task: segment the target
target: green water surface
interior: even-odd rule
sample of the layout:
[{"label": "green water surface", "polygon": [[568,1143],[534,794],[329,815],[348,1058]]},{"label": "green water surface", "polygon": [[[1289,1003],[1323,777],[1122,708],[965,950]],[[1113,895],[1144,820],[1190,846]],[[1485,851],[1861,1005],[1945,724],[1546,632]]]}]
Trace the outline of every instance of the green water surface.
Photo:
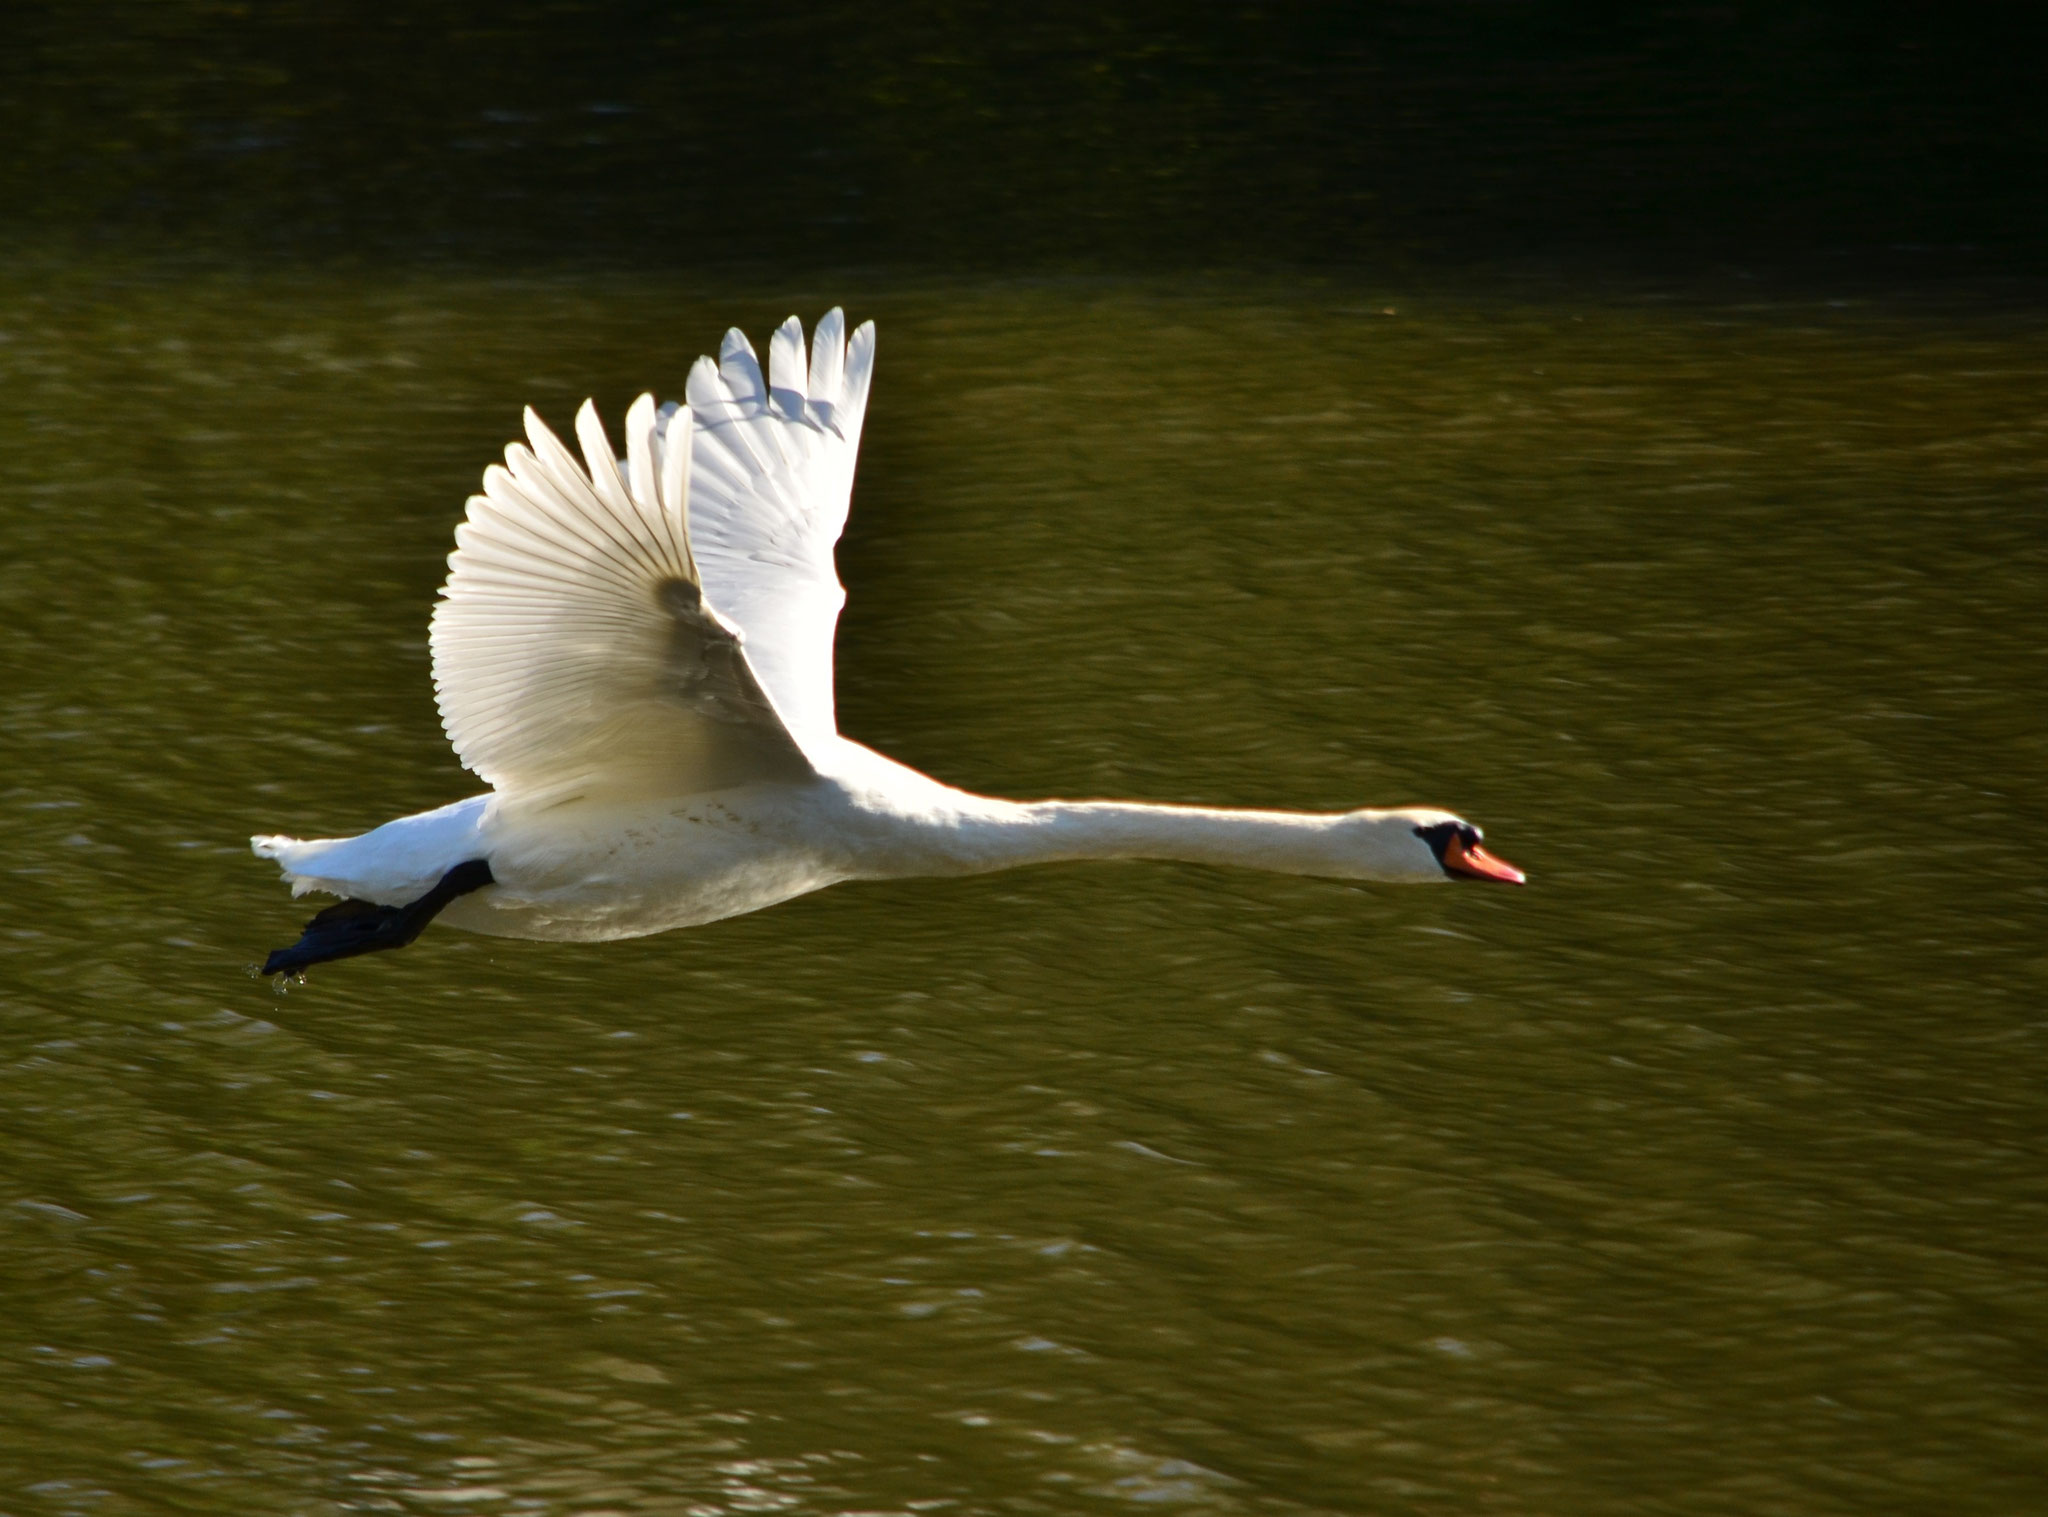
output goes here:
[{"label": "green water surface", "polygon": [[[2048,332],[2037,316],[1799,293],[1427,289],[1334,282],[767,286],[351,272],[253,279],[87,266],[0,274],[0,1028],[0,1513],[1362,1513],[2014,1513],[2048,1507],[2048,1187],[2043,1180]],[[1478,821],[1532,888],[1391,888],[1137,863],[846,888],[691,933],[585,948],[430,933],[407,952],[333,965],[283,999],[243,973],[306,914],[241,842],[251,831],[346,832],[473,792],[437,730],[426,621],[463,499],[531,402],[560,426],[587,393],[613,418],[643,386],[671,394],[721,332],[840,302],[881,324],[880,364],[843,572],[840,715],[848,733],[953,782],[998,792],[1303,807],[1439,803]]]}]

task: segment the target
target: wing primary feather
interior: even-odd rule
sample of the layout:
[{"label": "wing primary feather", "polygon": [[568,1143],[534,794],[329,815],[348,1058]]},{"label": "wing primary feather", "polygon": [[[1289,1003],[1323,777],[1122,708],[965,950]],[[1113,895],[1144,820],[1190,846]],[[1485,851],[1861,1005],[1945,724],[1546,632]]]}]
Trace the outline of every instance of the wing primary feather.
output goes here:
[{"label": "wing primary feather", "polygon": [[575,429],[584,454],[586,472],[599,499],[630,530],[637,518],[626,484],[620,474],[617,458],[592,400],[586,399],[576,414]]},{"label": "wing primary feather", "polygon": [[844,414],[839,420],[841,435],[851,442],[857,441],[864,417],[875,357],[876,335],[874,322],[867,321],[857,328],[847,346],[844,383]]},{"label": "wing primary feather", "polygon": [[767,400],[766,387],[755,351],[743,332],[736,327],[729,330],[721,344],[718,371],[740,407],[742,415],[751,418],[764,408]]},{"label": "wing primary feather", "polygon": [[655,445],[656,408],[652,394],[642,393],[628,410],[624,426],[628,465],[630,490],[636,504],[642,511],[661,512],[661,501],[658,491]]},{"label": "wing primary feather", "polygon": [[665,507],[659,416],[652,394],[643,393],[629,410],[626,425],[631,486],[641,517],[649,523],[658,543],[686,573],[686,577],[696,582],[694,561],[687,542],[687,522]]},{"label": "wing primary feather", "polygon": [[807,362],[802,324],[795,315],[790,315],[774,333],[770,342],[769,383],[771,404],[778,414],[791,421],[802,422],[805,418],[805,406],[807,386]]},{"label": "wing primary feather", "polygon": [[801,323],[793,314],[770,336],[770,385],[765,408],[746,430],[757,438],[763,438],[782,470],[798,467],[807,433],[804,382],[806,367]]},{"label": "wing primary feather", "polygon": [[691,468],[695,429],[692,409],[686,406],[677,409],[668,418],[661,490],[665,519],[678,535],[681,561],[691,581],[702,584],[695,560],[689,529],[689,507]]},{"label": "wing primary feather", "polygon": [[845,343],[843,309],[834,306],[817,324],[812,335],[808,389],[809,398],[813,402],[831,407],[835,413],[839,408],[844,371]]}]

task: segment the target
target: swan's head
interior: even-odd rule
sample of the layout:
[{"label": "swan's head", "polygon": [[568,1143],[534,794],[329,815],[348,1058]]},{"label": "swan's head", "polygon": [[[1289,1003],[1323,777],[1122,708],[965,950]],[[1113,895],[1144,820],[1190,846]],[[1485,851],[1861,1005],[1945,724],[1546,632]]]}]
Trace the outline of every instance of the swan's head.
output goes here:
[{"label": "swan's head", "polygon": [[1402,863],[1418,878],[1446,877],[1455,880],[1490,880],[1516,885],[1527,883],[1524,873],[1482,848],[1481,829],[1448,812],[1415,809],[1381,814],[1386,822],[1410,839],[1402,844]]}]

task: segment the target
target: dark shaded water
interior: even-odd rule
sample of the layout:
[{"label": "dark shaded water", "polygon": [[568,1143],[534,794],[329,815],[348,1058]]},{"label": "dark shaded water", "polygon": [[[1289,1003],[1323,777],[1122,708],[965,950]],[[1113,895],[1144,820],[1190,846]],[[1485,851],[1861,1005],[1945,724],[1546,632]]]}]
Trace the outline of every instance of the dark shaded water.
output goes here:
[{"label": "dark shaded water", "polygon": [[[2048,1411],[2042,1023],[2048,329],[2008,312],[1321,284],[750,287],[389,277],[155,278],[92,267],[6,275],[0,358],[4,616],[0,1142],[0,1508],[10,1512],[1080,1512],[2016,1512],[2039,1502]],[[882,324],[879,380],[843,571],[842,717],[850,733],[954,781],[997,791],[1304,806],[1438,802],[1477,818],[1534,888],[1406,890],[1134,864],[842,889],[708,930],[595,949],[435,934],[402,955],[338,965],[284,1000],[242,974],[304,914],[239,842],[252,830],[344,831],[470,791],[436,729],[425,620],[461,501],[531,399],[551,418],[666,386],[735,318],[753,327],[839,299]]]},{"label": "dark shaded water", "polygon": [[123,247],[166,236],[197,248],[413,258],[623,259],[668,270],[761,266],[1225,268],[1397,262],[1413,269],[1568,252],[1694,268],[1702,255],[1851,266],[2048,271],[2048,113],[2038,81],[2048,15],[2026,5],[1942,9],[1883,0],[1630,6],[1606,0],[1249,0],[1228,5],[1048,0],[1026,6],[919,0],[708,6],[684,0],[439,0],[432,6],[202,0],[15,0],[0,13],[0,229]]}]

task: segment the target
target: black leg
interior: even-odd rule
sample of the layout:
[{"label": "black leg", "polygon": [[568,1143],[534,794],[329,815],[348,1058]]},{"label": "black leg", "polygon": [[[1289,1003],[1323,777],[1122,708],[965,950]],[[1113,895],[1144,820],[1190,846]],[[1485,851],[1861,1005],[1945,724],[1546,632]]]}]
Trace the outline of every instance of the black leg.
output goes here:
[{"label": "black leg", "polygon": [[297,973],[315,964],[378,951],[397,949],[410,944],[437,914],[458,897],[495,882],[487,861],[477,858],[452,867],[424,897],[402,906],[384,906],[349,898],[321,911],[307,923],[298,944],[271,952],[263,965],[262,974]]}]

